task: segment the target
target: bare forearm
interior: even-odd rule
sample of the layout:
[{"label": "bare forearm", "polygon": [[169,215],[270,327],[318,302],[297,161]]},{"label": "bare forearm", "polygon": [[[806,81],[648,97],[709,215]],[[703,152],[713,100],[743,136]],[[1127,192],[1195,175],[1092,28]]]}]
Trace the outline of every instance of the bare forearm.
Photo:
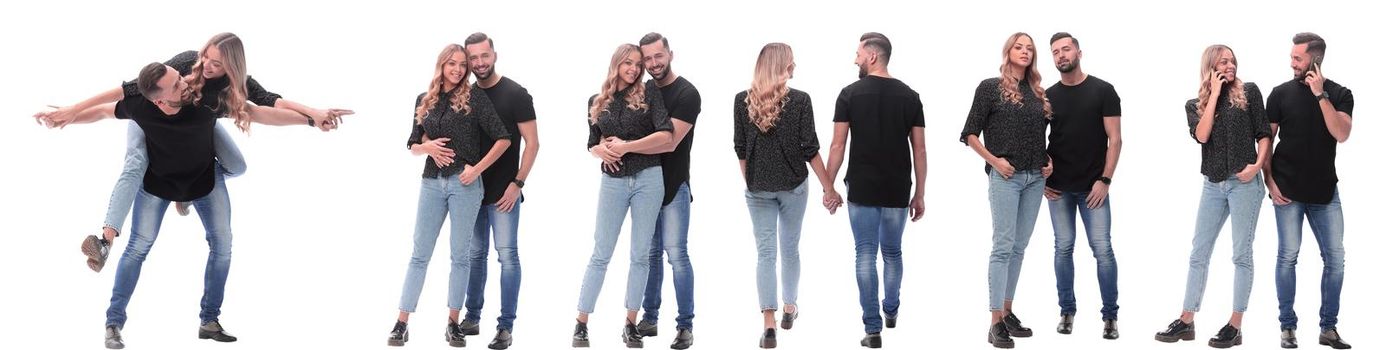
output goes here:
[{"label": "bare forearm", "polygon": [[119,87],[113,89],[107,90],[73,105],[74,110],[84,111],[91,108],[102,104],[116,102],[123,100],[124,96],[124,90]]},{"label": "bare forearm", "polygon": [[830,181],[835,182],[845,157],[845,151],[846,147],[845,142],[840,143],[835,142],[829,146],[829,158],[826,170]]},{"label": "bare forearm", "polygon": [[103,104],[98,104],[89,108],[82,109],[79,113],[75,115],[69,124],[86,124],[109,118],[114,117],[114,103],[105,103]]},{"label": "bare forearm", "polygon": [[822,188],[825,192],[831,189],[834,189],[833,184],[833,179],[829,177],[827,170],[821,156],[815,155],[809,162],[810,167],[816,176]]},{"label": "bare forearm", "polygon": [[967,135],[967,145],[971,148],[986,162],[990,164],[996,161],[997,159],[990,151],[986,149],[980,140],[977,135]]},{"label": "bare forearm", "polygon": [[1341,143],[1346,141],[1350,135],[1352,124],[1352,120],[1350,116],[1345,113],[1341,113],[1326,99],[1320,99],[1319,102],[1325,123],[1326,127],[1335,140]]},{"label": "bare forearm", "polygon": [[1264,165],[1268,163],[1270,158],[1271,148],[1271,142],[1270,137],[1264,137],[1258,140],[1258,156],[1255,165],[1259,167]]},{"label": "bare forearm", "polygon": [[1122,147],[1122,140],[1120,136],[1118,136],[1109,138],[1108,145],[1108,149],[1106,155],[1106,164],[1105,164],[1102,176],[1110,178],[1114,176],[1115,170],[1118,164]]},{"label": "bare forearm", "polygon": [[1216,103],[1210,102],[1200,113],[1200,119],[1195,130],[1195,137],[1199,143],[1206,143],[1211,133],[1215,116]]},{"label": "bare forearm", "polygon": [[658,154],[650,152],[653,150],[663,146],[672,139],[672,131],[657,131],[638,140],[628,142],[623,146],[627,148],[626,153]]},{"label": "bare forearm", "polygon": [[290,110],[261,106],[249,105],[249,111],[253,122],[264,125],[277,126],[307,125],[307,117],[297,112]]}]

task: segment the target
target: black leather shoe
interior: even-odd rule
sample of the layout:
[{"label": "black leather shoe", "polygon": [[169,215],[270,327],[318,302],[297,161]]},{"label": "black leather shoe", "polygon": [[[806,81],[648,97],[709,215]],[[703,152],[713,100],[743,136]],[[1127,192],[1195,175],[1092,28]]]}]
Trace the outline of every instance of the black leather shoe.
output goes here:
[{"label": "black leather shoe", "polygon": [[1162,342],[1171,343],[1176,342],[1181,340],[1188,341],[1195,339],[1195,329],[1193,323],[1185,323],[1181,320],[1177,319],[1171,323],[1165,331],[1159,332],[1155,335],[1155,339]]},{"label": "black leather shoe", "polygon": [[461,325],[450,319],[445,329],[445,339],[450,347],[466,347],[465,335]]},{"label": "black leather shoe", "polygon": [[647,320],[642,320],[635,326],[638,333],[641,337],[656,337],[658,334],[658,329],[656,324]]},{"label": "black leather shoe", "polygon": [[105,347],[108,349],[123,349],[125,345],[121,336],[120,329],[112,325],[108,325],[105,329]]},{"label": "black leather shoe", "polygon": [[1057,332],[1060,334],[1071,334],[1073,326],[1073,315],[1069,314],[1061,314],[1061,317],[1057,327]]},{"label": "black leather shoe", "polygon": [[233,342],[238,341],[236,337],[227,333],[217,320],[213,320],[200,326],[198,334],[199,339],[210,339],[219,342]]},{"label": "black leather shoe", "polygon": [[691,330],[692,329],[678,328],[674,341],[669,348],[674,349],[679,349],[677,350],[687,349],[693,345],[693,334]]},{"label": "black leather shoe", "polygon": [[467,320],[464,319],[460,324],[461,333],[466,336],[475,335],[479,335],[480,333],[479,323],[475,321]]},{"label": "black leather shoe", "polygon": [[992,344],[996,348],[1006,348],[1004,349],[1014,348],[1015,344],[1008,332],[1004,322],[998,322],[990,327],[987,338],[988,343]]},{"label": "black leather shoe", "polygon": [[643,342],[642,337],[634,324],[628,322],[623,329],[622,339],[627,348],[643,348]]},{"label": "black leather shoe", "polygon": [[868,333],[860,342],[861,346],[869,348],[881,348],[882,344],[882,339],[880,333]]},{"label": "black leather shoe", "polygon": [[1218,331],[1217,336],[1209,340],[1209,346],[1223,349],[1242,344],[1242,337],[1239,329],[1228,324],[1227,324]]},{"label": "black leather shoe", "polygon": [[897,321],[898,317],[898,313],[897,315],[886,315],[884,319],[884,322],[885,328],[895,328],[896,326]]},{"label": "black leather shoe", "polygon": [[390,346],[402,346],[409,340],[409,334],[406,322],[397,321],[390,333],[387,343]]},{"label": "black leather shoe", "polygon": [[1335,349],[1352,349],[1351,345],[1344,342],[1341,337],[1335,329],[1330,329],[1321,333],[1319,337],[1319,344],[1329,346]]},{"label": "black leather shoe", "polygon": [[488,345],[488,349],[499,350],[507,349],[511,345],[513,341],[509,330],[505,329],[497,330],[497,333],[493,339]]},{"label": "black leather shoe", "polygon": [[769,349],[776,348],[777,344],[776,334],[776,330],[773,328],[766,328],[759,342],[759,347],[763,349]]},{"label": "black leather shoe", "polygon": [[1114,340],[1119,338],[1119,333],[1117,327],[1116,320],[1112,319],[1105,319],[1103,333],[1102,338],[1110,340]]},{"label": "black leather shoe", "polygon": [[1282,329],[1280,340],[1280,348],[1291,349],[1298,348],[1298,344],[1296,335],[1295,330],[1291,329]]},{"label": "black leather shoe", "polygon": [[799,315],[797,310],[793,313],[784,312],[782,316],[780,328],[787,330],[792,329],[795,321]]},{"label": "black leather shoe", "polygon": [[577,348],[585,348],[590,347],[590,343],[588,333],[588,329],[586,323],[582,322],[577,322],[572,337],[572,347]]},{"label": "black leather shoe", "polygon": [[1033,335],[1033,331],[1029,328],[1024,327],[1019,319],[1012,313],[1010,313],[1003,318],[1003,322],[1010,336],[1015,337],[1029,337]]}]

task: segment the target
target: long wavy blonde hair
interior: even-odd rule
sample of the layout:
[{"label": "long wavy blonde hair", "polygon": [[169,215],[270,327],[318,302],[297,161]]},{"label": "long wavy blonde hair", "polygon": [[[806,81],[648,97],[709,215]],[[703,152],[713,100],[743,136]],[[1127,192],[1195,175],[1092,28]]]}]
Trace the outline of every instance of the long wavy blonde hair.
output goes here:
[{"label": "long wavy blonde hair", "polygon": [[769,43],[764,46],[760,52],[755,67],[753,81],[745,99],[747,106],[750,122],[763,132],[767,132],[774,127],[783,110],[784,100],[789,91],[787,82],[790,77],[789,69],[793,62],[793,56],[791,47],[783,43]]},{"label": "long wavy blonde hair", "polygon": [[[1235,65],[1237,61],[1235,54],[1231,48],[1225,45],[1215,44],[1206,48],[1201,58],[1201,80],[1198,97],[1197,107],[1199,111],[1203,110],[1209,102],[1217,103],[1208,99],[1212,94],[1210,76],[1217,68],[1218,58],[1224,51],[1232,55],[1231,62]],[[1231,83],[1228,99],[1231,104],[1235,107],[1244,110],[1248,109],[1248,101],[1244,89],[1244,84],[1239,75]]]},{"label": "long wavy blonde hair", "polygon": [[445,66],[447,62],[454,54],[463,53],[464,61],[458,64],[464,69],[462,79],[454,89],[454,92],[448,101],[451,109],[455,111],[462,111],[464,115],[472,112],[468,104],[471,88],[468,80],[467,63],[465,59],[467,55],[463,46],[454,43],[446,45],[439,54],[435,66],[435,70],[428,89],[415,112],[416,123],[422,124],[424,119],[439,100],[445,86],[446,79],[444,75]]},{"label": "long wavy blonde hair", "polygon": [[[1006,42],[1002,52],[1002,63],[1000,67],[1000,92],[1003,99],[1008,102],[1019,105],[1023,104],[1022,96],[1019,85],[1020,78],[1010,74],[1008,69],[1011,64],[1009,58],[1009,52],[1021,37],[1030,38],[1033,44],[1033,40],[1027,33],[1018,32],[1011,35]],[[1045,118],[1052,118],[1052,110],[1044,89],[1041,85],[1041,76],[1037,68],[1037,51],[1030,47],[1031,61],[1028,67],[1023,67],[1027,76],[1029,87],[1037,98],[1042,101]]]},{"label": "long wavy blonde hair", "polygon": [[[604,81],[600,90],[589,109],[589,123],[596,124],[600,114],[606,110],[606,106],[617,92],[617,87],[621,79],[619,73],[621,62],[633,53],[640,54],[639,47],[633,44],[621,44],[612,55],[607,76]],[[627,108],[635,110],[641,110],[647,108],[645,101],[645,89],[638,76],[626,96]],[[643,66],[637,61],[636,65],[640,67],[643,77]]]},{"label": "long wavy blonde hair", "polygon": [[202,98],[202,89],[206,81],[203,75],[206,52],[211,48],[215,46],[221,54],[222,67],[230,83],[218,97],[219,103],[217,110],[232,117],[237,127],[248,134],[251,121],[246,105],[248,95],[246,85],[247,78],[246,61],[242,41],[237,35],[227,32],[214,35],[202,48],[198,54],[199,58],[192,68],[191,77],[189,84],[189,93],[194,104],[199,103]]}]

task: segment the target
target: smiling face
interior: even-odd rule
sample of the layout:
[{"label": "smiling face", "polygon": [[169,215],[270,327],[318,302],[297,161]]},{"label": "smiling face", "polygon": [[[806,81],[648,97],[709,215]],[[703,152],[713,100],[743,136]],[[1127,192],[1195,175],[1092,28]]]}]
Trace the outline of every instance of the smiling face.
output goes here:
[{"label": "smiling face", "polygon": [[209,45],[202,53],[202,58],[201,56],[203,70],[202,73],[204,79],[214,79],[219,78],[225,75],[226,71],[223,66],[223,58],[221,50],[215,45]]},{"label": "smiling face", "polygon": [[635,84],[643,73],[642,66],[642,57],[641,53],[637,51],[633,51],[625,56],[618,65],[617,69],[617,73],[620,80],[625,86],[629,86]]},{"label": "smiling face", "polygon": [[445,81],[451,86],[456,86],[462,83],[467,73],[466,63],[467,61],[467,56],[464,52],[458,51],[449,56],[442,64],[442,74]]},{"label": "smiling face", "polygon": [[1221,73],[1225,79],[1229,82],[1236,80],[1237,66],[1237,62],[1232,50],[1224,49],[1219,52],[1214,60],[1213,70]]},{"label": "smiling face", "polygon": [[643,66],[655,80],[662,80],[667,77],[670,71],[670,63],[672,59],[672,54],[665,45],[661,39],[649,44],[640,46],[643,62]]},{"label": "smiling face", "polygon": [[490,40],[485,40],[478,43],[466,45],[466,52],[468,52],[467,61],[468,68],[479,82],[489,79],[494,73],[494,65],[496,61],[496,55],[494,51]]},{"label": "smiling face", "polygon": [[1296,80],[1303,80],[1308,72],[1316,69],[1313,56],[1308,51],[1309,43],[1299,44],[1293,46],[1291,52],[1291,66]]}]

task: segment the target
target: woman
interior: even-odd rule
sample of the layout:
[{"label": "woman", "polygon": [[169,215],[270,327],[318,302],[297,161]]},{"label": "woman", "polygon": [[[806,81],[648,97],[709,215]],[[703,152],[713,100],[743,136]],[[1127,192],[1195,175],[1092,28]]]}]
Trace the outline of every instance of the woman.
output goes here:
[{"label": "woman", "polygon": [[1224,223],[1231,217],[1232,229],[1233,260],[1235,267],[1233,308],[1230,320],[1208,343],[1214,348],[1226,348],[1241,344],[1241,321],[1248,304],[1253,276],[1252,246],[1262,199],[1266,194],[1260,171],[1270,155],[1270,127],[1261,93],[1254,83],[1244,82],[1237,77],[1237,62],[1234,52],[1225,45],[1213,45],[1204,50],[1201,63],[1201,80],[1198,97],[1187,102],[1185,107],[1191,135],[1202,147],[1201,172],[1205,177],[1197,218],[1182,314],[1164,330],[1156,334],[1156,339],[1165,343],[1195,339],[1194,314],[1199,310],[1207,280],[1209,258]]},{"label": "woman", "polygon": [[672,140],[673,125],[663,105],[662,96],[658,91],[647,91],[639,81],[643,73],[641,53],[638,46],[622,43],[611,57],[608,72],[599,93],[590,98],[588,114],[589,130],[588,146],[590,154],[602,160],[602,177],[597,212],[594,249],[582,283],[572,347],[586,347],[590,345],[587,328],[588,315],[594,311],[597,298],[627,210],[631,213],[631,259],[627,282],[625,305],[627,312],[622,338],[627,347],[643,347],[641,337],[635,328],[635,319],[642,302],[649,269],[648,255],[658,213],[662,205],[664,188],[661,161],[658,155],[643,154],[664,145]]},{"label": "woman", "polygon": [[[1003,61],[1000,67],[1000,77],[985,79],[977,87],[971,109],[960,140],[971,147],[986,163],[985,169],[989,177],[989,196],[993,228],[993,244],[988,267],[990,324],[987,341],[997,348],[1014,348],[1012,337],[1027,337],[1033,335],[1011,311],[1025,249],[1032,234],[1041,201],[1046,177],[1052,172],[1052,165],[1045,152],[1045,129],[1052,113],[1041,84],[1041,77],[1035,64],[1036,50],[1030,35],[1016,32],[1008,38],[1002,52]],[[985,136],[985,145],[981,141],[980,136]]]},{"label": "woman", "polygon": [[745,195],[751,218],[758,254],[756,276],[760,307],[764,321],[764,331],[760,340],[760,348],[775,348],[777,343],[775,330],[776,292],[776,253],[783,256],[782,272],[783,298],[785,306],[781,328],[790,330],[798,315],[796,302],[800,271],[798,250],[801,226],[807,203],[808,189],[806,162],[810,164],[827,197],[838,198],[819,155],[819,144],[814,128],[812,107],[809,94],[786,86],[795,69],[791,47],[782,43],[770,43],[763,47],[757,60],[751,88],[737,94],[734,101],[734,146],[747,187]]},{"label": "woman", "polygon": [[[450,246],[451,258],[448,296],[449,318],[445,333],[449,344],[454,347],[466,346],[458,320],[469,277],[469,247],[484,191],[480,174],[495,162],[510,144],[510,135],[484,91],[472,89],[467,80],[466,53],[460,44],[448,44],[439,55],[428,90],[416,99],[412,130],[407,145],[413,155],[428,155],[423,172],[414,237],[413,251],[406,274],[397,320],[386,343],[391,346],[401,346],[408,341],[408,323],[410,314],[415,311],[423,285],[428,265],[445,218],[451,217]],[[496,141],[483,157],[480,150],[482,133]]]},{"label": "woman", "polygon": [[[232,117],[239,128],[248,132],[249,124],[245,103],[249,101],[261,106],[271,106],[295,111],[310,116],[305,123],[311,126],[316,125],[325,131],[335,128],[337,117],[352,114],[349,110],[330,109],[326,110],[314,109],[282,98],[277,94],[266,91],[252,78],[247,75],[243,45],[239,37],[232,33],[221,33],[214,36],[198,51],[186,51],[175,56],[165,63],[177,70],[188,82],[195,101]],[[104,266],[112,243],[129,213],[147,166],[147,155],[144,133],[134,122],[128,128],[126,163],[111,195],[102,235],[88,235],[80,247],[88,259],[88,267],[99,273]],[[37,114],[35,118],[61,126],[76,113],[100,104],[119,101],[127,97],[140,97],[133,80],[120,87],[110,90],[71,106]],[[244,159],[224,128],[217,124],[213,138],[218,162],[225,176],[232,177],[244,173],[246,167]],[[189,215],[187,203],[178,202],[176,207],[180,215]]]}]

